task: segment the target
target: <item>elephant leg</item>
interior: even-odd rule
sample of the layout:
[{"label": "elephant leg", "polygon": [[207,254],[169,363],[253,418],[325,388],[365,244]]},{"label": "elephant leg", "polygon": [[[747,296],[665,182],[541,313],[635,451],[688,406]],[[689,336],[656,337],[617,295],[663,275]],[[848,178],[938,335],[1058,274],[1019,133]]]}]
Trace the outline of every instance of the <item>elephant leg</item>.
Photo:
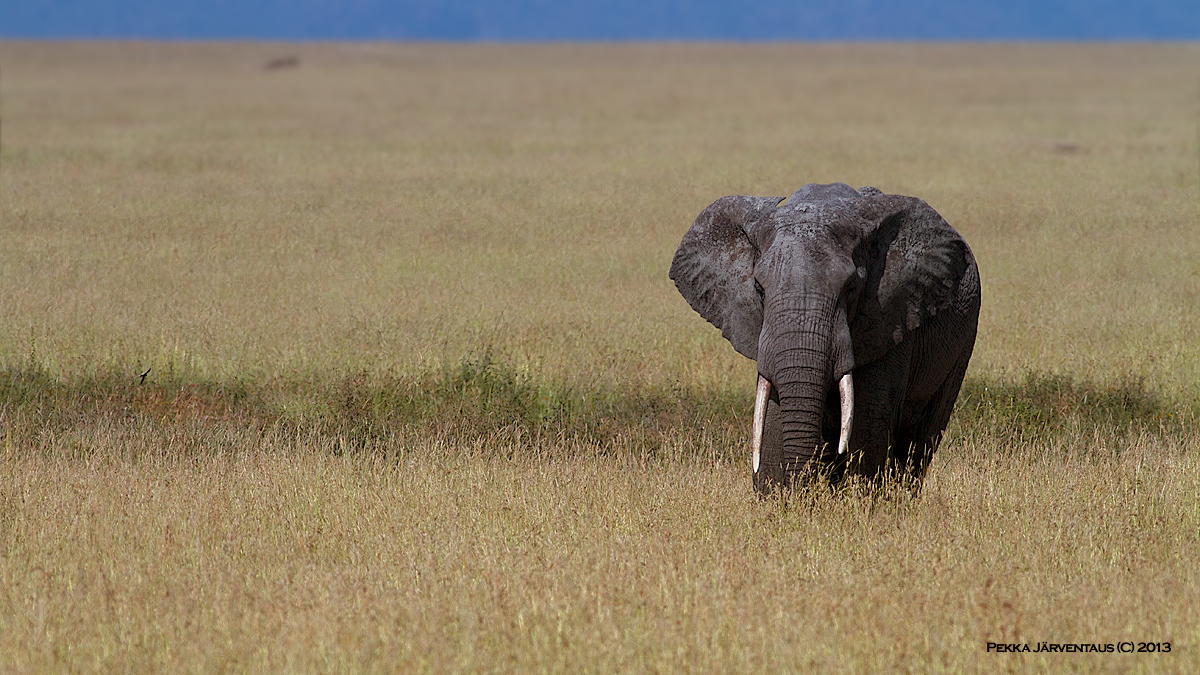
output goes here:
[{"label": "elephant leg", "polygon": [[973,350],[978,310],[965,301],[956,305],[953,311],[942,313],[915,335],[911,369],[912,375],[897,424],[897,440],[892,451],[893,463],[900,474],[912,480],[918,491],[932,457],[938,446],[951,415]]},{"label": "elephant leg", "polygon": [[850,473],[874,479],[886,472],[891,456],[890,449],[896,440],[895,432],[909,377],[911,358],[907,346],[903,343],[882,358],[855,369],[854,374],[856,384],[854,418],[850,449],[852,454],[848,468]]},{"label": "elephant leg", "polygon": [[938,448],[952,413],[967,369],[970,353],[964,356],[960,357],[948,375],[922,409],[912,425],[907,425],[903,433],[908,439],[908,443],[904,445],[897,444],[894,450],[895,462],[914,483],[918,491],[933,454]]}]

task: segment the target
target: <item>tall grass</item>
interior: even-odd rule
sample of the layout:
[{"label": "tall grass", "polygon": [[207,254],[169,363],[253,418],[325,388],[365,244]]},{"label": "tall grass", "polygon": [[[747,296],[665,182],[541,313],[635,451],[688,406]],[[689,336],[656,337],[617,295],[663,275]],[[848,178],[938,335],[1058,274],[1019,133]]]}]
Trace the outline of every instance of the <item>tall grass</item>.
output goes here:
[{"label": "tall grass", "polygon": [[[1190,672],[1196,665],[1197,588],[1197,446],[1145,438],[1099,454],[1054,453],[1032,461],[987,445],[957,446],[940,456],[920,499],[815,490],[793,494],[787,502],[754,499],[743,462],[695,461],[693,445],[666,458],[598,453],[576,443],[516,440],[488,451],[430,438],[388,445],[386,454],[340,453],[333,439],[275,430],[261,435],[209,424],[184,427],[160,436],[96,423],[29,455],[5,458],[0,525],[6,545],[0,573],[0,664],[9,672],[243,670],[347,672],[618,671],[696,672],[829,670],[847,672],[1141,671]],[[988,654],[986,642],[1042,643],[1172,642],[1170,654]],[[74,460],[80,442],[92,450],[87,461]],[[195,453],[196,435],[211,450]]]},{"label": "tall grass", "polygon": [[[1197,468],[1200,165],[1196,163],[1196,45],[451,45],[73,44],[0,42],[4,127],[0,178],[0,671],[647,672],[818,671],[865,672],[1194,672],[1200,667]],[[980,264],[984,298],[977,349],[956,413],[921,493],[813,485],[767,501],[753,498],[744,454],[755,369],[686,306],[665,277],[671,254],[692,217],[722,194],[787,194],[805,182],[837,180],[925,198],[968,238]],[[1171,642],[1169,654],[993,654],[987,642],[1046,643]],[[267,71],[262,65],[285,52],[299,56],[299,68]]]}]

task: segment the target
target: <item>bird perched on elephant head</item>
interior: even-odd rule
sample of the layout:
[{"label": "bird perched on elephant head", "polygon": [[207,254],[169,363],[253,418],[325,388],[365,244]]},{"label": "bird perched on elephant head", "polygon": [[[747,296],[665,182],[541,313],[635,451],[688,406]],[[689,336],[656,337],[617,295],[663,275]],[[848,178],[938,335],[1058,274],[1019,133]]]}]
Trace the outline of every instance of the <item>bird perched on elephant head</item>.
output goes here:
[{"label": "bird perched on elephant head", "polygon": [[974,346],[980,303],[980,286],[977,265],[967,242],[931,207],[920,199],[837,183],[805,185],[789,197],[726,196],[704,208],[684,236],[670,268],[670,277],[692,308],[720,330],[738,352],[757,362],[758,378],[751,446],[754,486],[761,494],[822,467],[836,481],[854,473],[874,478],[890,474],[912,479],[918,488],[948,422]]}]

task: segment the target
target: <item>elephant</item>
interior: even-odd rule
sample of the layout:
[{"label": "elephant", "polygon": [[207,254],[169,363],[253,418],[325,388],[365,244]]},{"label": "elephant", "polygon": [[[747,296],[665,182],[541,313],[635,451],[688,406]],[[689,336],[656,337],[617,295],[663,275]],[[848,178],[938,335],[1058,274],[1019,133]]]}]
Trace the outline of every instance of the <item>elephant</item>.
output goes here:
[{"label": "elephant", "polygon": [[977,263],[965,240],[924,200],[864,187],[857,190],[843,183],[805,185],[789,197],[723,196],[702,211],[684,235],[672,262],[669,275],[692,309],[719,329],[737,352],[756,361],[758,375],[751,439],[753,486],[758,495],[824,474],[835,485],[854,475],[876,483],[891,475],[918,491],[949,420],[975,344],[981,293]]}]

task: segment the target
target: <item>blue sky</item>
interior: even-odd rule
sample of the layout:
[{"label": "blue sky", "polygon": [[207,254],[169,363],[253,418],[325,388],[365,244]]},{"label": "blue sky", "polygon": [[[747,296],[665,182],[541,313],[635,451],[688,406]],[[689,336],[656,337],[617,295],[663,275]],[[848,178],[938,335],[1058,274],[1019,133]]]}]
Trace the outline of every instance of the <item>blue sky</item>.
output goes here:
[{"label": "blue sky", "polygon": [[1200,0],[743,0],[559,0],[0,0],[0,38],[116,38],[195,39],[551,41],[561,40],[1200,40]]}]

